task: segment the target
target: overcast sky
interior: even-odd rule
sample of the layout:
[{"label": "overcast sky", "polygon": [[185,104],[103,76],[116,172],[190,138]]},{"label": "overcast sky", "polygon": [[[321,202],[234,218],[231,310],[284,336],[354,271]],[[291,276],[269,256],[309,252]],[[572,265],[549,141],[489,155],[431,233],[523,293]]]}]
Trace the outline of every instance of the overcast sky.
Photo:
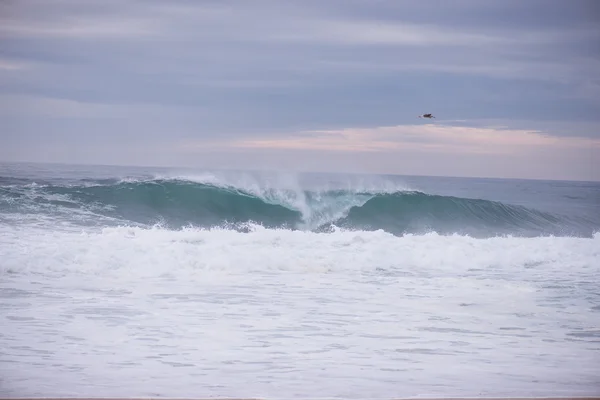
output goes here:
[{"label": "overcast sky", "polygon": [[[0,6],[0,161],[25,161],[257,169],[559,179],[600,180],[600,1],[591,0],[384,0],[2,0]],[[417,118],[421,113],[432,113],[438,118],[431,121]]]}]

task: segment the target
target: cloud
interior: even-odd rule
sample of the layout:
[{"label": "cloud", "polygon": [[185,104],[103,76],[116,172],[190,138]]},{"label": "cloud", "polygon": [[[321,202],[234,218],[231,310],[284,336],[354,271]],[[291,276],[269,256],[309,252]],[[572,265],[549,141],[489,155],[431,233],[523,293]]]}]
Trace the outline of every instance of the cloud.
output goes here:
[{"label": "cloud", "polygon": [[304,171],[315,172],[341,172],[389,174],[486,177],[536,179],[595,180],[600,178],[594,167],[600,154],[600,139],[577,137],[568,138],[548,135],[541,131],[503,127],[489,127],[448,126],[433,124],[363,128],[349,128],[343,129],[299,132],[275,138],[238,139],[215,141],[184,140],[170,147],[172,154],[176,154],[181,165],[194,166],[200,165],[215,168],[224,168]]},{"label": "cloud", "polygon": [[545,148],[577,148],[600,147],[600,139],[593,139],[582,137],[574,137],[566,138],[549,135],[540,131],[522,130],[495,127],[479,128],[460,126],[444,126],[433,124],[412,125],[366,128],[351,128],[345,129],[301,132],[284,138],[255,139],[239,140],[216,144],[216,146],[238,148],[304,150],[320,150],[332,152],[394,152],[400,150],[409,150],[413,151],[474,154],[509,154],[533,152]]},{"label": "cloud", "polygon": [[100,2],[91,1],[87,2],[87,6],[72,0],[56,0],[51,2],[31,0],[20,2],[5,2],[0,13],[0,37],[5,40],[14,38],[55,40],[68,39],[80,40],[93,39],[104,39],[111,40],[117,38],[140,37],[147,36],[157,31],[157,19],[131,14],[132,8],[111,0]]},{"label": "cloud", "polygon": [[339,21],[315,20],[298,26],[296,32],[287,29],[269,39],[280,42],[308,42],[319,45],[338,45],[359,46],[382,45],[396,46],[400,45],[409,46],[455,46],[492,45],[506,42],[503,38],[485,35],[464,33],[438,27],[400,22],[396,23],[385,23],[373,21]]},{"label": "cloud", "polygon": [[0,58],[0,70],[9,71],[16,71],[25,69],[30,67],[30,64],[22,62],[16,62],[11,60],[3,59]]},{"label": "cloud", "polygon": [[0,116],[14,117],[18,116],[31,117],[43,117],[64,119],[73,118],[130,118],[134,117],[141,118],[163,113],[169,113],[171,117],[183,116],[192,114],[197,115],[203,111],[199,108],[177,107],[170,107],[158,105],[135,105],[107,104],[56,98],[22,95],[0,95]]},{"label": "cloud", "polygon": [[[0,147],[10,158],[37,159],[53,145],[53,157],[67,161],[85,153],[88,160],[121,160],[140,163],[159,159],[177,164],[184,156],[196,163],[195,155],[212,149],[223,153],[212,161],[233,164],[248,154],[264,154],[264,159],[293,163],[301,152],[319,152],[341,160],[359,153],[389,167],[397,154],[435,154],[432,164],[446,170],[437,160],[457,153],[473,160],[493,154],[506,160],[529,151],[579,151],[600,137],[600,32],[591,2],[566,3],[553,0],[482,2],[477,0],[376,2],[358,0],[302,1],[257,0],[250,2],[223,0],[192,1],[30,0],[0,2],[0,94]],[[430,111],[439,117],[435,126],[414,125],[416,115]],[[149,146],[144,157],[135,142]]]},{"label": "cloud", "polygon": [[8,37],[12,36],[23,37],[41,37],[74,38],[82,39],[91,38],[114,38],[135,37],[147,36],[153,33],[152,21],[147,21],[136,19],[128,19],[122,18],[116,21],[108,21],[100,19],[77,19],[73,18],[62,21],[45,21],[41,23],[29,24],[22,24],[17,21],[11,20],[3,20],[0,26],[0,37]]}]

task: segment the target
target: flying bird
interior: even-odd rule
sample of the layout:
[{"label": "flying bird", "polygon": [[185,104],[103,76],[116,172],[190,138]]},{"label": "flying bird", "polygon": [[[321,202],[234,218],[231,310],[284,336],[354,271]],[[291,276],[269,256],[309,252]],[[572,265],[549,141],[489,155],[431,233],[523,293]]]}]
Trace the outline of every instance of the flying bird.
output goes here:
[{"label": "flying bird", "polygon": [[426,114],[424,114],[417,117],[422,118],[427,118],[431,119],[432,118],[436,118],[430,113]]}]

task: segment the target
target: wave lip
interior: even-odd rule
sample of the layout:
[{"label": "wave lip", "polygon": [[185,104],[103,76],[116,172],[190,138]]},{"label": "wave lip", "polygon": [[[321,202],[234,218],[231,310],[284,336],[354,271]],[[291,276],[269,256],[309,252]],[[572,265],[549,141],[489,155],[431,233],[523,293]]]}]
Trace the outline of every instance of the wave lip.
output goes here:
[{"label": "wave lip", "polygon": [[101,219],[105,221],[118,221],[120,225],[153,225],[157,223],[169,228],[180,228],[185,226],[208,227],[224,226],[239,227],[250,222],[269,228],[282,228],[298,230],[328,231],[337,227],[354,230],[382,230],[395,234],[436,232],[443,234],[457,233],[478,236],[516,235],[523,236],[558,235],[591,236],[598,228],[588,221],[578,220],[523,207],[492,201],[429,194],[417,191],[393,190],[386,188],[382,190],[339,189],[305,190],[298,187],[278,188],[255,184],[236,185],[223,182],[214,177],[203,181],[177,178],[112,179],[68,185],[56,184],[35,185],[18,181],[0,187],[0,215],[9,213],[77,215],[80,222],[87,223]]}]

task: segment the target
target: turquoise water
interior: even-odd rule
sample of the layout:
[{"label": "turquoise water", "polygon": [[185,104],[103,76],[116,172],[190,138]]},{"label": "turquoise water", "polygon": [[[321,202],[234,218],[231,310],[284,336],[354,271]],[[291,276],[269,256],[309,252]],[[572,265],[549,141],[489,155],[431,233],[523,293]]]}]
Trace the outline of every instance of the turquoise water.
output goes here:
[{"label": "turquoise water", "polygon": [[336,227],[354,230],[382,230],[397,235],[433,232],[444,234],[456,233],[484,237],[501,235],[536,236],[547,235],[591,237],[600,227],[600,183],[486,180],[478,179],[400,177],[395,176],[289,175],[279,183],[266,173],[203,171],[175,171],[97,167],[75,168],[31,166],[21,168],[13,165],[0,168],[0,215],[17,219],[22,215],[37,215],[70,223],[88,225],[123,225],[150,226],[158,224],[170,229],[179,229],[186,226],[205,228],[224,226],[241,230],[249,223],[271,228],[297,229],[324,232]]}]

